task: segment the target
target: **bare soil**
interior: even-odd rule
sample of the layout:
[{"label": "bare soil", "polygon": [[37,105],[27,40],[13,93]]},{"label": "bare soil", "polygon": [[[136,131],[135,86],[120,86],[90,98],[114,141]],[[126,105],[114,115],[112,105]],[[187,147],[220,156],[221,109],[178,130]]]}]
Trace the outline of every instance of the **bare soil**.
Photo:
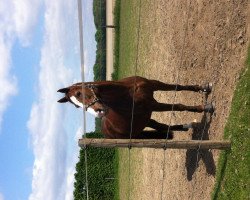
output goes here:
[{"label": "bare soil", "polygon": [[[142,12],[141,21],[141,29],[148,32],[141,36],[141,44],[146,41],[150,44],[146,50],[140,45],[139,65],[140,71],[145,77],[169,83],[190,84],[200,84],[211,82],[215,85],[212,92],[207,98],[203,93],[183,92],[169,92],[158,92],[154,95],[159,102],[180,103],[191,105],[202,104],[213,101],[216,106],[216,111],[212,116],[202,114],[183,112],[153,113],[153,118],[160,122],[168,124],[181,124],[190,123],[195,119],[201,124],[187,132],[175,132],[174,140],[202,139],[222,139],[225,124],[230,111],[231,102],[237,81],[244,66],[245,58],[249,41],[249,21],[248,17],[249,11],[249,1],[245,0],[232,1],[228,0],[213,1],[209,0],[184,1],[176,0],[152,0],[143,5],[147,12]],[[166,150],[144,149],[137,152],[142,162],[132,170],[136,178],[133,182],[131,199],[141,200],[176,199],[197,199],[201,200],[210,199],[215,181],[216,168],[219,152],[218,150],[199,151],[198,158],[196,150]]]}]

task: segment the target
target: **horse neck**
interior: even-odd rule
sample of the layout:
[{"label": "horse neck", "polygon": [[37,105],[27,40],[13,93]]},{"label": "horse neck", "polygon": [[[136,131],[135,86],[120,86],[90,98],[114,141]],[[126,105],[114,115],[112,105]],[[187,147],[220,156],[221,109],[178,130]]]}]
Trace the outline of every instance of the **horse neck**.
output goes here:
[{"label": "horse neck", "polygon": [[118,82],[103,82],[103,84],[99,84],[101,85],[97,86],[96,95],[107,105],[116,103],[121,102],[129,98],[130,98],[129,89],[127,86]]}]

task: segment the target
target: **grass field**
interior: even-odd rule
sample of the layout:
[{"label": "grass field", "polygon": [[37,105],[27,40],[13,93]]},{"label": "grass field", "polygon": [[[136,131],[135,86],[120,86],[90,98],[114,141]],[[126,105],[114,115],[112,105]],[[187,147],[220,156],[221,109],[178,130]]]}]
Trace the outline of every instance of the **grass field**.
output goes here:
[{"label": "grass field", "polygon": [[231,111],[228,121],[225,128],[224,137],[232,141],[232,146],[231,151],[222,152],[219,159],[219,165],[217,171],[217,180],[212,199],[228,200],[229,199],[250,199],[250,48],[249,48],[247,61],[246,62],[246,69],[242,74],[236,90],[234,96],[232,104]]},{"label": "grass field", "polygon": [[138,12],[138,8],[136,11],[137,6],[134,2],[130,1],[126,1],[126,2],[118,0],[116,3],[118,6],[115,12],[116,16],[120,16],[119,17],[115,17],[116,24],[119,24],[119,30],[116,30],[115,54],[115,75],[117,79],[119,79],[123,77],[128,76],[133,74],[133,69],[130,68],[135,64],[135,54],[137,34],[136,35],[138,24],[138,20],[134,12]]},{"label": "grass field", "polygon": [[[115,13],[116,14],[115,19],[116,20],[115,24],[120,26],[116,31],[115,48],[114,52],[115,56],[115,61],[114,65],[115,69],[115,73],[113,75],[113,79],[119,79],[124,77],[131,76],[135,74],[135,69],[137,53],[138,33],[138,28],[139,20],[138,22],[139,10],[139,1],[123,1],[117,0],[118,4]],[[119,165],[118,172],[119,186],[118,193],[116,196],[117,199],[128,199],[129,191],[133,194],[133,188],[136,183],[132,181],[137,180],[136,176],[140,176],[140,173],[134,173],[132,172],[141,170],[137,168],[142,164],[142,158],[137,156],[141,150],[139,149],[131,149],[130,154],[130,164],[129,161],[129,149],[119,149],[118,152]],[[142,69],[138,63],[138,68],[136,74],[143,76],[143,67]],[[145,43],[140,43],[139,48],[146,50],[149,44]],[[140,37],[146,37],[145,31],[141,27]],[[140,53],[140,63],[143,56],[141,50]],[[142,6],[145,4],[142,0]]]},{"label": "grass field", "polygon": [[[144,76],[144,70],[142,66],[145,66],[144,59],[147,55],[147,52],[151,43],[149,39],[149,35],[144,24],[145,22],[141,19],[140,26],[140,32],[138,33],[139,21],[139,13],[140,1],[123,1],[117,0],[119,6],[120,4],[120,9],[117,8],[118,11],[115,11],[116,16],[115,17],[115,24],[118,24],[119,26],[118,30],[116,30],[115,48],[114,52],[115,56],[115,65],[114,63],[115,71],[115,79],[119,79],[124,77],[131,76],[135,75],[136,60],[138,55],[138,61],[136,74]],[[143,14],[147,12],[147,9],[151,9],[146,1],[141,1],[141,18]],[[138,50],[137,54],[137,44],[139,43]],[[138,41],[138,34],[141,36]]]}]

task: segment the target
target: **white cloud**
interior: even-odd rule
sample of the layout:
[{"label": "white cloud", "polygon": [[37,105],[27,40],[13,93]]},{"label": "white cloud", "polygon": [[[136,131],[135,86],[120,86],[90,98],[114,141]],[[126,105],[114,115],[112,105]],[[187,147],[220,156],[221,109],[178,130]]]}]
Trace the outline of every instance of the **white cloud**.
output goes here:
[{"label": "white cloud", "polygon": [[72,165],[67,168],[66,181],[65,200],[72,200],[73,198],[74,185],[75,179],[74,174],[76,173],[75,164],[76,163],[78,162],[79,148],[77,148],[76,147],[75,152],[72,156],[71,164],[72,163],[74,164]]},{"label": "white cloud", "polygon": [[67,136],[63,125],[63,121],[65,117],[65,113],[59,106],[57,102],[57,96],[56,92],[60,85],[64,85],[70,78],[71,71],[65,68],[63,59],[65,55],[66,46],[65,45],[65,41],[67,37],[67,33],[65,25],[63,22],[67,11],[59,1],[49,1],[51,2],[46,2],[45,25],[46,34],[44,40],[44,44],[41,53],[41,70],[39,76],[39,100],[33,106],[28,126],[31,131],[32,137],[35,160],[33,168],[32,193],[29,198],[31,200],[38,200],[47,199],[49,200],[64,199],[65,193],[65,188],[63,188],[63,184],[65,181],[66,161],[67,154],[66,150],[67,144]]},{"label": "white cloud", "polygon": [[28,45],[30,42],[32,36],[33,28],[37,21],[37,18],[41,4],[41,0],[15,0],[17,1],[13,1],[13,4],[14,10],[12,14],[14,22],[15,28],[15,30],[19,39],[24,46]]},{"label": "white cloud", "polygon": [[[6,110],[12,96],[17,94],[18,90],[17,78],[11,74],[12,63],[11,52],[14,44],[18,42],[24,47],[28,46],[32,41],[32,36],[38,21],[38,16],[41,11],[45,11],[44,17],[45,27],[44,43],[41,52],[40,70],[38,84],[38,100],[33,104],[28,125],[31,134],[32,146],[35,158],[32,173],[32,192],[29,199],[41,200],[46,199],[50,200],[63,199],[73,199],[73,187],[75,168],[75,164],[77,161],[79,149],[76,144],[69,152],[67,148],[71,139],[68,135],[64,126],[67,113],[64,106],[60,106],[57,102],[59,95],[55,93],[60,87],[72,84],[71,80],[76,79],[80,77],[78,62],[74,61],[76,54],[79,54],[77,11],[76,5],[77,1],[73,0],[61,0],[57,1],[45,0],[17,0],[13,1],[5,0],[0,0],[0,7],[0,84],[1,88],[0,99],[0,128],[3,116]],[[88,54],[90,48],[96,45],[86,44],[85,54],[93,56],[93,52]],[[92,6],[92,1],[85,1],[89,4],[88,8]],[[87,64],[88,68],[93,66],[93,62]],[[5,199],[0,192],[0,200]],[[90,42],[90,36],[84,39]],[[76,135],[81,135],[80,128]],[[75,71],[70,70],[69,68],[75,68]],[[88,76],[85,80],[91,80]],[[93,24],[91,30],[93,34]]]},{"label": "white cloud", "polygon": [[[45,3],[45,28],[44,43],[41,50],[41,56],[39,77],[38,86],[38,100],[33,104],[28,125],[32,139],[32,144],[35,160],[33,168],[32,191],[29,197],[30,200],[59,200],[64,199],[68,200],[73,199],[75,164],[78,159],[79,149],[75,140],[82,134],[80,128],[74,136],[67,133],[68,116],[67,105],[60,105],[57,102],[61,95],[55,92],[60,88],[69,85],[75,78],[76,73],[80,79],[80,66],[72,66],[72,60],[78,58],[79,60],[79,53],[74,49],[79,48],[78,36],[77,5],[75,0],[67,1],[53,1],[47,0]],[[74,147],[71,146],[74,141]]]},{"label": "white cloud", "polygon": [[0,3],[0,53],[1,57],[0,62],[0,83],[1,87],[0,100],[0,128],[2,121],[3,115],[9,104],[10,99],[13,95],[17,94],[17,80],[15,76],[11,74],[12,61],[11,54],[11,50],[14,43],[18,40],[20,41],[22,45],[27,45],[31,39],[33,28],[36,23],[37,19],[37,15],[40,5],[40,0],[16,0],[18,1],[1,0]]},{"label": "white cloud", "polygon": [[[74,184],[75,180],[74,175],[76,173],[75,164],[76,163],[78,162],[79,153],[80,149],[78,146],[74,146],[72,155],[69,162],[73,163],[73,165],[69,166],[68,165],[67,171],[66,188],[65,200],[72,200],[73,198]],[[82,139],[83,129],[82,127],[79,127],[76,132],[74,139],[74,140],[76,144],[81,137]]]},{"label": "white cloud", "polygon": [[34,151],[35,160],[33,170],[32,194],[30,195],[30,199],[36,199],[34,200],[45,199],[63,199],[64,191],[61,185],[65,180],[66,161],[67,153],[65,148],[67,141],[67,136],[62,125],[61,120],[64,114],[58,107],[55,100],[54,101],[55,103],[49,101],[53,99],[49,98],[46,100],[38,104],[34,104],[31,115],[31,120],[29,123],[29,127],[32,132]]},{"label": "white cloud", "polygon": [[0,193],[0,200],[4,200],[4,197],[2,193]]},{"label": "white cloud", "polygon": [[10,71],[11,62],[10,53],[11,48],[9,44],[6,44],[3,40],[3,38],[1,32],[0,33],[0,53],[1,57],[0,62],[0,83],[1,87],[0,98],[0,130],[1,128],[2,118],[5,111],[8,105],[9,105],[10,97],[16,94],[17,92],[17,82],[15,76],[10,75],[9,71]]},{"label": "white cloud", "polygon": [[36,24],[38,15],[39,14],[39,10],[41,6],[42,0],[15,0],[17,1],[2,0],[0,3],[0,31],[5,34],[4,35],[5,40],[9,40],[8,41],[12,40],[12,42],[17,38],[23,44],[21,45],[26,45],[30,42],[32,34],[34,30],[35,29],[33,29]]},{"label": "white cloud", "polygon": [[67,183],[66,187],[65,200],[72,200],[73,198],[74,184],[75,180],[74,175],[76,173],[75,166],[70,167],[67,171],[67,180],[65,181],[67,181],[66,185]]}]

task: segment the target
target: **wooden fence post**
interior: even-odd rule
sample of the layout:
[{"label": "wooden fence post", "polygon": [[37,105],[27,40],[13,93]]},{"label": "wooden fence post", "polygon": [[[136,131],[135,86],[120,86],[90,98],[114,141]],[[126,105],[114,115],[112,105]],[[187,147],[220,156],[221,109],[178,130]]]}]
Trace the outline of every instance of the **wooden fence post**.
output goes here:
[{"label": "wooden fence post", "polygon": [[141,148],[162,148],[181,149],[199,149],[197,148],[204,149],[230,149],[231,147],[231,142],[227,140],[222,141],[208,140],[176,140],[154,139],[114,139],[87,138],[83,139],[80,139],[78,143],[80,147],[85,148],[85,146],[98,147],[108,148],[117,147],[126,148],[130,147]]}]

